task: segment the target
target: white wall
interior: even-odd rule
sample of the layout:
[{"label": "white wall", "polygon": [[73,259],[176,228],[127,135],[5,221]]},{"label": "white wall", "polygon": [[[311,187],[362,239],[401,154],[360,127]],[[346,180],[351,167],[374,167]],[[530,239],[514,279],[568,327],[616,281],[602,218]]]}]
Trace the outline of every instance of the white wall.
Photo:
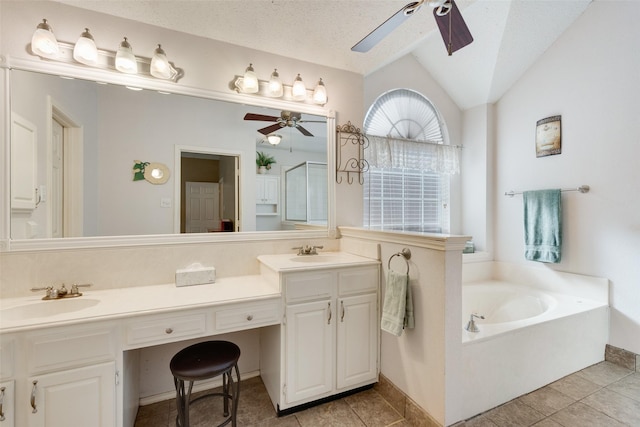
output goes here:
[{"label": "white wall", "polygon": [[[638,250],[640,242],[640,127],[638,119],[640,94],[640,25],[640,1],[601,2],[596,0],[585,12],[503,97],[496,105],[497,120],[495,162],[496,185],[495,224],[495,260],[525,264],[523,253],[522,199],[502,196],[505,191],[550,188],[568,188],[586,184],[592,186],[589,194],[563,193],[563,244],[562,263],[547,268],[589,275],[608,277],[611,282],[611,311],[610,344],[640,354],[640,270],[638,266]],[[536,121],[552,115],[562,115],[562,154],[541,158],[535,158],[534,139]]]}]

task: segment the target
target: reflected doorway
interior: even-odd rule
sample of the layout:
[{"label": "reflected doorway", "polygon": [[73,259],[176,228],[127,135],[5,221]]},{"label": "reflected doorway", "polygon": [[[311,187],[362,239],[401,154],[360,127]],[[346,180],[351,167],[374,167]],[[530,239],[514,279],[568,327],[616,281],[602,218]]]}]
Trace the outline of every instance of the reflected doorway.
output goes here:
[{"label": "reflected doorway", "polygon": [[185,147],[178,148],[180,159],[180,176],[175,180],[179,185],[179,202],[180,233],[225,232],[240,231],[239,216],[239,175],[239,154],[220,153],[203,148]]}]

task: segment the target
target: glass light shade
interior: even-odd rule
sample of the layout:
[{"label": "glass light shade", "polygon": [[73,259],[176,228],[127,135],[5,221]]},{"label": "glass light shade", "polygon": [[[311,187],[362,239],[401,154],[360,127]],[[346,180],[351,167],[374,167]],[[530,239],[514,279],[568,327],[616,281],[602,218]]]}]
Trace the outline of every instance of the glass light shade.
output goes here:
[{"label": "glass light shade", "polygon": [[73,58],[78,62],[82,63],[86,65],[94,65],[97,63],[98,53],[96,45],[92,36],[90,33],[88,28],[85,28],[85,31],[81,35],[74,47],[73,54]]},{"label": "glass light shade", "polygon": [[121,43],[119,48],[116,54],[115,61],[115,66],[118,71],[129,74],[137,74],[137,62],[132,50],[131,46],[128,42],[126,36]]},{"label": "glass light shade", "polygon": [[173,79],[177,75],[177,71],[172,67],[168,60],[164,51],[159,44],[155,50],[154,55],[151,60],[150,69],[150,74],[155,77],[161,79]]},{"label": "glass light shade", "polygon": [[268,134],[266,138],[268,142],[272,145],[277,145],[281,142],[282,136],[278,134]]},{"label": "glass light shade", "polygon": [[37,28],[32,37],[31,45],[31,49],[33,53],[39,56],[49,58],[56,58],[59,53],[59,48],[58,43],[52,29],[44,18],[42,23],[38,24]]},{"label": "glass light shade", "polygon": [[267,94],[271,97],[281,97],[283,94],[283,87],[282,82],[275,68],[274,71],[271,75],[268,86],[268,90]]},{"label": "glass light shade", "polygon": [[314,88],[313,99],[314,103],[324,105],[327,101],[327,95],[326,88],[322,80],[322,78],[320,78],[315,89]]},{"label": "glass light shade", "polygon": [[259,90],[259,84],[257,76],[254,71],[251,63],[246,69],[243,78],[243,92],[248,93],[257,93]]},{"label": "glass light shade", "polygon": [[306,99],[306,88],[303,81],[302,80],[300,74],[298,74],[293,84],[292,91],[292,96],[293,100],[300,101],[302,101]]}]

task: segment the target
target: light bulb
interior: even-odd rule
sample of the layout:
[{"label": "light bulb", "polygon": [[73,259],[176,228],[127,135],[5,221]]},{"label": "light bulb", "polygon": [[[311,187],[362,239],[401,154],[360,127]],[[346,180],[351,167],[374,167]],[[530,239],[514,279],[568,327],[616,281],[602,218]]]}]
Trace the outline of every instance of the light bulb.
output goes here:
[{"label": "light bulb", "polygon": [[131,74],[137,74],[137,62],[132,50],[131,46],[128,42],[125,36],[116,54],[115,61],[115,65],[116,69],[124,73]]},{"label": "light bulb", "polygon": [[298,74],[293,84],[292,91],[292,96],[293,100],[298,101],[302,101],[306,99],[306,88],[303,81],[302,80],[300,74]]},{"label": "light bulb", "polygon": [[268,86],[268,90],[267,94],[271,97],[281,97],[283,94],[283,87],[282,82],[275,68],[271,75]]},{"label": "light bulb", "polygon": [[324,105],[327,101],[327,95],[326,88],[322,80],[322,78],[320,78],[314,90],[313,97],[313,99],[314,103]]},{"label": "light bulb", "polygon": [[259,84],[258,80],[251,63],[246,69],[244,74],[243,81],[243,91],[246,93],[257,93],[259,90]]},{"label": "light bulb", "polygon": [[98,54],[96,45],[94,39],[90,33],[88,28],[85,28],[85,31],[81,35],[74,47],[73,54],[73,58],[78,62],[82,63],[86,65],[95,65],[97,61]]},{"label": "light bulb", "polygon": [[38,24],[37,28],[32,37],[31,45],[31,49],[33,53],[39,56],[53,59],[57,57],[59,53],[59,46],[51,27],[44,18],[42,23]]},{"label": "light bulb", "polygon": [[281,142],[282,136],[278,134],[268,134],[266,138],[268,142],[272,145],[277,145]]},{"label": "light bulb", "polygon": [[160,44],[158,46],[155,50],[151,61],[150,68],[150,74],[156,78],[165,79],[173,79],[177,75],[177,71],[172,67],[167,58],[165,53]]}]

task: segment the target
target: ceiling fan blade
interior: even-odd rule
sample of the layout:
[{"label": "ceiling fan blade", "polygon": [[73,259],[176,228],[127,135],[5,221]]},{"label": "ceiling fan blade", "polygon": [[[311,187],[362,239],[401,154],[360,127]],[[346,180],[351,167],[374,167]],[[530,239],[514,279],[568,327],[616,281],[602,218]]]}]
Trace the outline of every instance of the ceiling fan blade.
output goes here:
[{"label": "ceiling fan blade", "polygon": [[408,4],[393,15],[371,32],[350,49],[353,51],[358,52],[367,52],[407,19],[415,12],[416,12],[422,3],[422,1],[416,1]]},{"label": "ceiling fan blade", "polygon": [[268,121],[270,121],[274,122],[279,120],[281,118],[274,116],[270,116],[258,114],[250,113],[248,113],[244,116],[244,120]]},{"label": "ceiling fan blade", "polygon": [[279,123],[277,123],[261,129],[258,129],[258,133],[259,132],[264,135],[267,135],[281,129],[282,127],[283,126]]},{"label": "ceiling fan blade", "polygon": [[449,55],[473,42],[473,38],[454,0],[450,0],[451,4],[451,9],[447,14],[442,16],[438,14],[438,9],[434,9],[433,13]]},{"label": "ceiling fan blade", "polygon": [[308,136],[314,136],[308,130],[303,127],[299,125],[296,126],[296,127],[303,135]]}]

